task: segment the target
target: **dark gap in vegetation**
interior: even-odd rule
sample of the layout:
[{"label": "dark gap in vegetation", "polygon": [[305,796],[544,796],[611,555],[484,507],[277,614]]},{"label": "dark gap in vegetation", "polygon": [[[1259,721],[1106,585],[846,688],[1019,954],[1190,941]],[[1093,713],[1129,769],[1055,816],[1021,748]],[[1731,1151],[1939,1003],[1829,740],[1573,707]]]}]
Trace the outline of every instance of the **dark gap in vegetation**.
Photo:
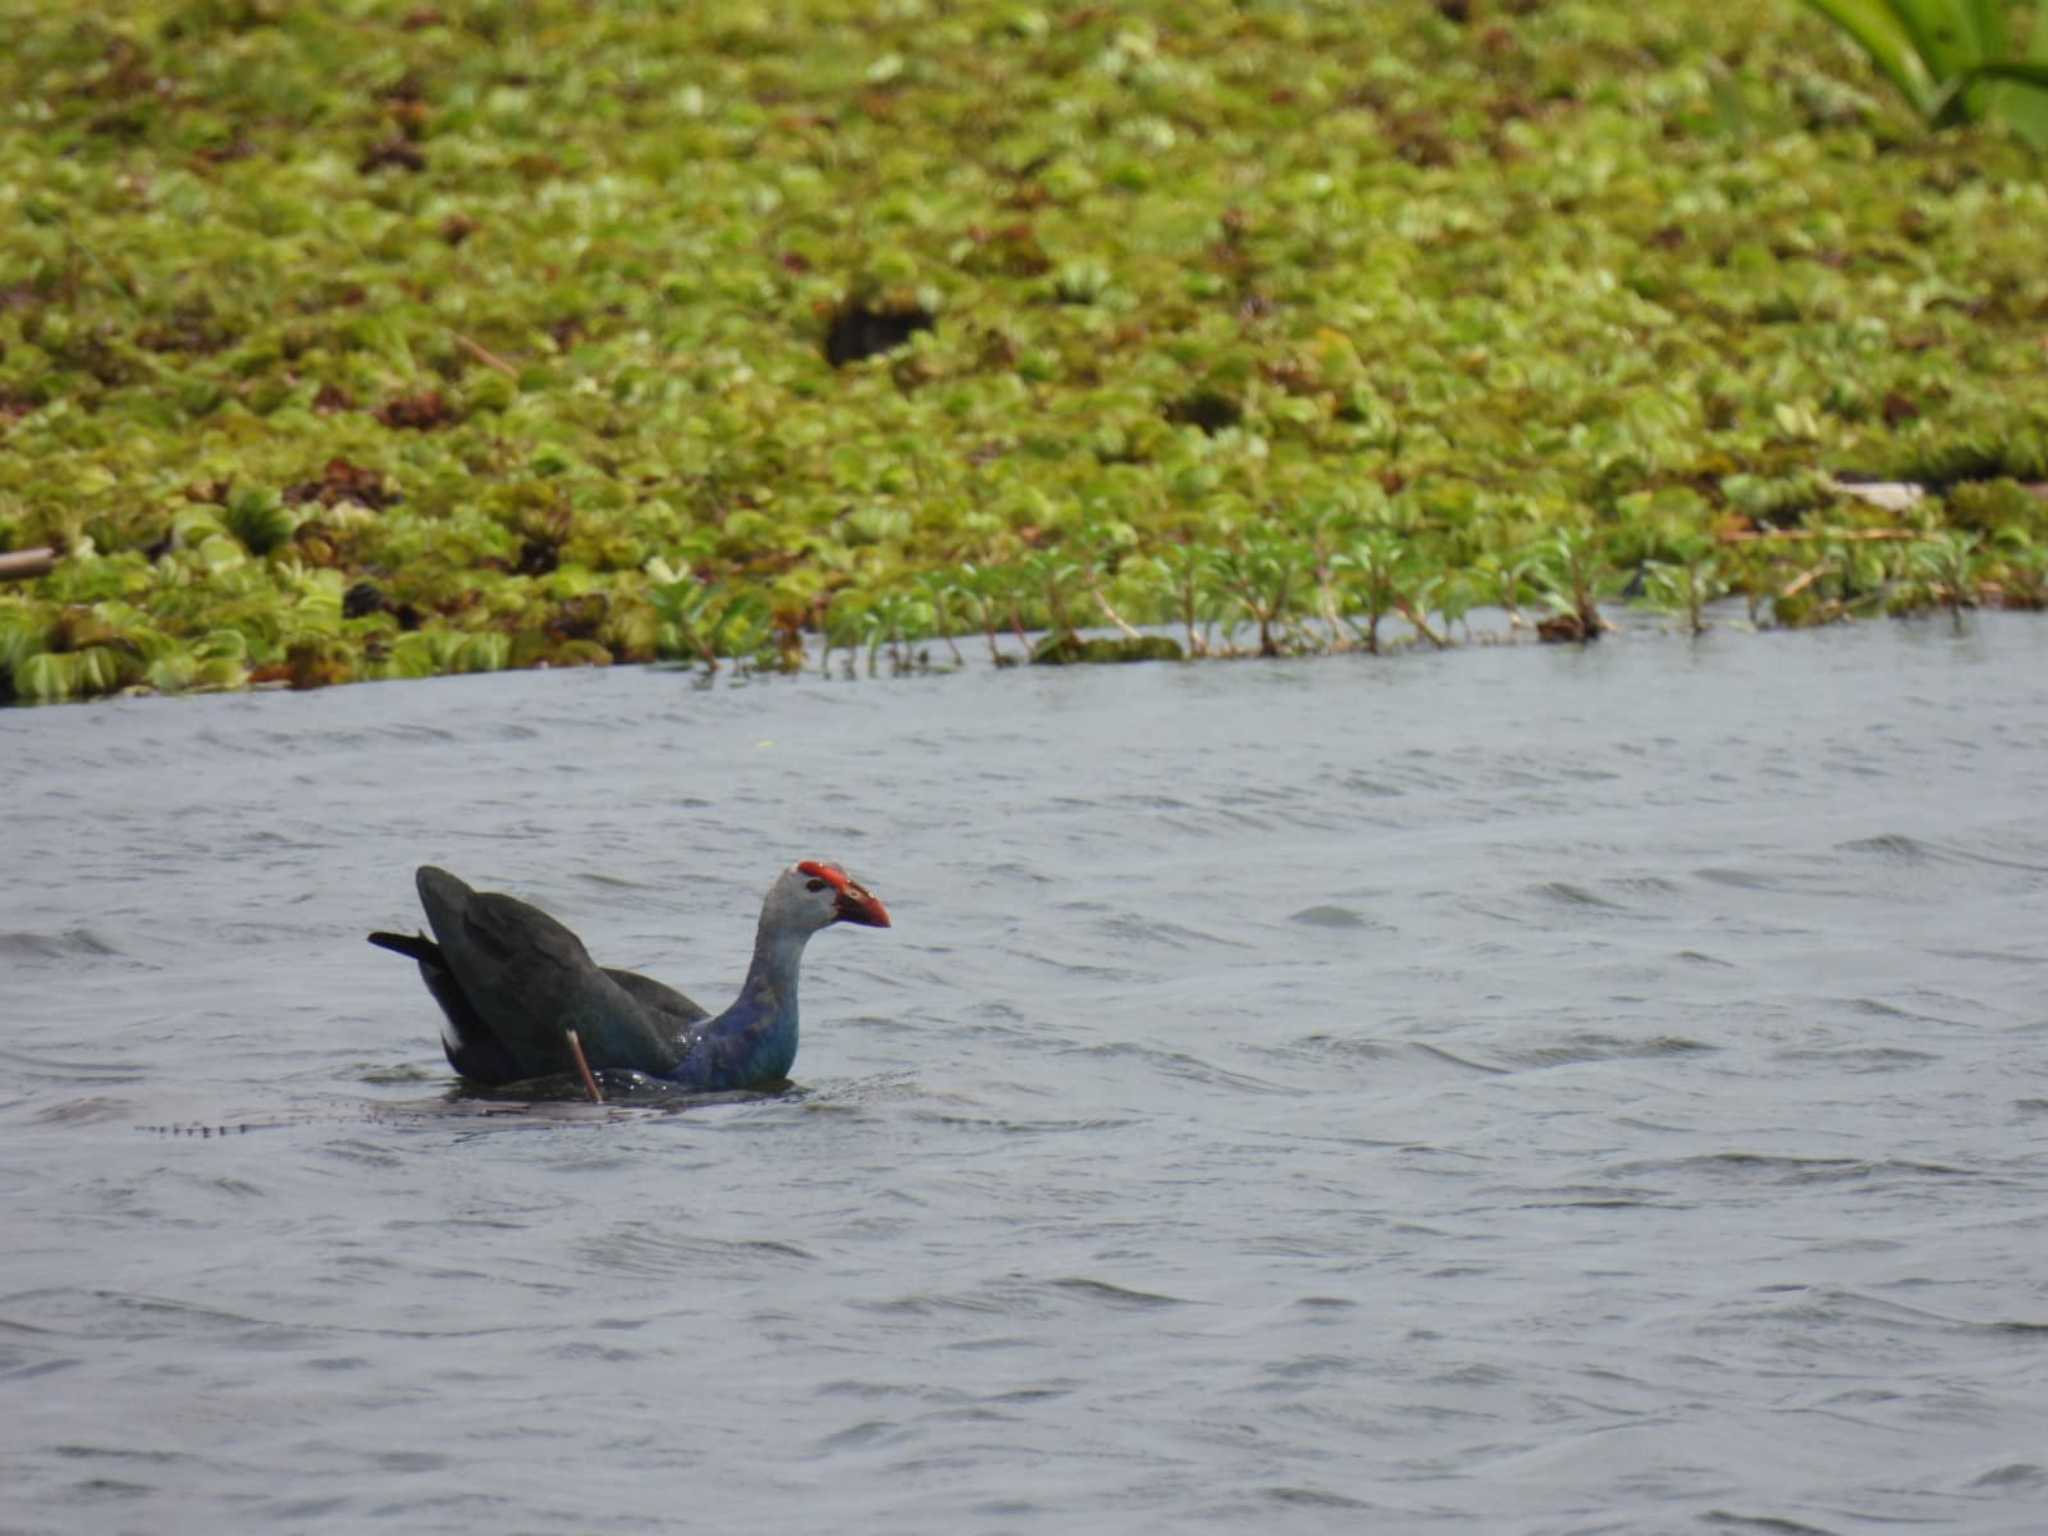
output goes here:
[{"label": "dark gap in vegetation", "polygon": [[389,429],[427,431],[448,425],[457,419],[457,414],[438,390],[429,390],[414,394],[395,397],[377,410],[376,419]]},{"label": "dark gap in vegetation", "polygon": [[598,637],[609,615],[609,602],[603,593],[589,593],[565,599],[559,604],[552,619],[547,626],[548,633],[556,640],[592,640]]},{"label": "dark gap in vegetation", "polygon": [[[372,582],[363,580],[355,583],[343,594],[342,609],[344,618],[355,619],[382,612],[390,612],[399,615],[402,628],[409,629],[417,627],[418,617],[408,604],[403,612],[396,608],[386,594]],[[413,622],[405,622],[408,614]]]},{"label": "dark gap in vegetation", "polygon": [[1212,390],[1202,390],[1168,403],[1162,412],[1167,420],[1178,425],[1194,425],[1210,436],[1240,424],[1243,418],[1243,408],[1237,401]]},{"label": "dark gap in vegetation", "polygon": [[327,462],[318,479],[299,482],[285,488],[282,494],[285,504],[299,505],[315,501],[328,508],[346,500],[379,512],[398,503],[403,498],[380,471],[357,465],[342,457],[334,457]]},{"label": "dark gap in vegetation", "polygon": [[400,135],[369,148],[359,162],[357,168],[360,174],[369,175],[386,168],[395,168],[411,173],[425,172],[428,163],[425,153],[412,142]]},{"label": "dark gap in vegetation", "polygon": [[825,339],[825,356],[834,368],[900,348],[918,331],[935,331],[936,315],[918,306],[870,307],[865,301],[851,300],[834,314]]}]

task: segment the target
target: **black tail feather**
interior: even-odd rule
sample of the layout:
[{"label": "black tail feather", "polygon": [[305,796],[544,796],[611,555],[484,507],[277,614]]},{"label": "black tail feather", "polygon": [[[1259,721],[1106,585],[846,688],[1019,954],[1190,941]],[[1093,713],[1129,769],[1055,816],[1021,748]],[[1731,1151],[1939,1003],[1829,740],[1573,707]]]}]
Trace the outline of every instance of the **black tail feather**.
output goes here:
[{"label": "black tail feather", "polygon": [[456,1073],[479,1083],[495,1085],[517,1080],[521,1075],[513,1058],[482,1021],[447,966],[440,945],[423,935],[405,935],[379,931],[368,934],[368,942],[419,962],[426,985],[440,1007],[448,1024],[441,1033],[445,1054]]},{"label": "black tail feather", "polygon": [[442,965],[442,956],[438,944],[422,935],[405,935],[379,931],[368,934],[368,942],[424,963]]}]

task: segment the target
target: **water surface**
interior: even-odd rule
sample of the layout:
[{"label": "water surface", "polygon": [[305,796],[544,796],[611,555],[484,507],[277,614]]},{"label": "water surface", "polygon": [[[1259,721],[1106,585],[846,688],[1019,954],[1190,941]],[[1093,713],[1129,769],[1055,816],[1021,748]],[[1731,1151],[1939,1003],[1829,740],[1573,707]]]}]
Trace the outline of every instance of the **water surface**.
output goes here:
[{"label": "water surface", "polygon": [[[1587,651],[1476,647],[1444,655],[699,686],[673,671],[536,674],[0,714],[0,1219],[0,1529],[40,1532],[276,1530],[954,1532],[1325,1531],[2037,1531],[2048,1500],[2048,822],[2048,625],[1988,617],[1794,635],[1630,636]],[[890,902],[894,930],[831,930],[810,947],[798,1092],[683,1111],[450,1104],[432,1007],[411,967],[362,943],[367,927],[415,924],[410,868],[427,860],[546,905],[610,962],[650,970],[719,1007],[739,981],[761,892],[783,862],[838,858]]]}]

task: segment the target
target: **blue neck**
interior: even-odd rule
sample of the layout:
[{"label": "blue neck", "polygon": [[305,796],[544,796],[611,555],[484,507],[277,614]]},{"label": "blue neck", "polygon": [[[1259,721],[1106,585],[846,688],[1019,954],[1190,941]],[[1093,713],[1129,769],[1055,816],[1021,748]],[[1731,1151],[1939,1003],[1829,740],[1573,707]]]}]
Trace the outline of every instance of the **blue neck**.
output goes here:
[{"label": "blue neck", "polygon": [[771,1086],[788,1078],[798,1046],[798,975],[808,933],[759,933],[754,956],[739,996],[728,1009],[704,1025],[682,1061],[669,1075],[674,1081],[708,1092]]}]

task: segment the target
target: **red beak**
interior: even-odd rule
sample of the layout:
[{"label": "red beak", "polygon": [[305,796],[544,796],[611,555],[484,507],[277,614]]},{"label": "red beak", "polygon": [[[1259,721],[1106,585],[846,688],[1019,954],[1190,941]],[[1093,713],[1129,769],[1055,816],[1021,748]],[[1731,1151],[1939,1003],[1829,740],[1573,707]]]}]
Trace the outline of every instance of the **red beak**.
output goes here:
[{"label": "red beak", "polygon": [[835,902],[835,920],[873,927],[886,928],[892,926],[889,914],[882,901],[864,888],[849,880],[839,893]]}]

